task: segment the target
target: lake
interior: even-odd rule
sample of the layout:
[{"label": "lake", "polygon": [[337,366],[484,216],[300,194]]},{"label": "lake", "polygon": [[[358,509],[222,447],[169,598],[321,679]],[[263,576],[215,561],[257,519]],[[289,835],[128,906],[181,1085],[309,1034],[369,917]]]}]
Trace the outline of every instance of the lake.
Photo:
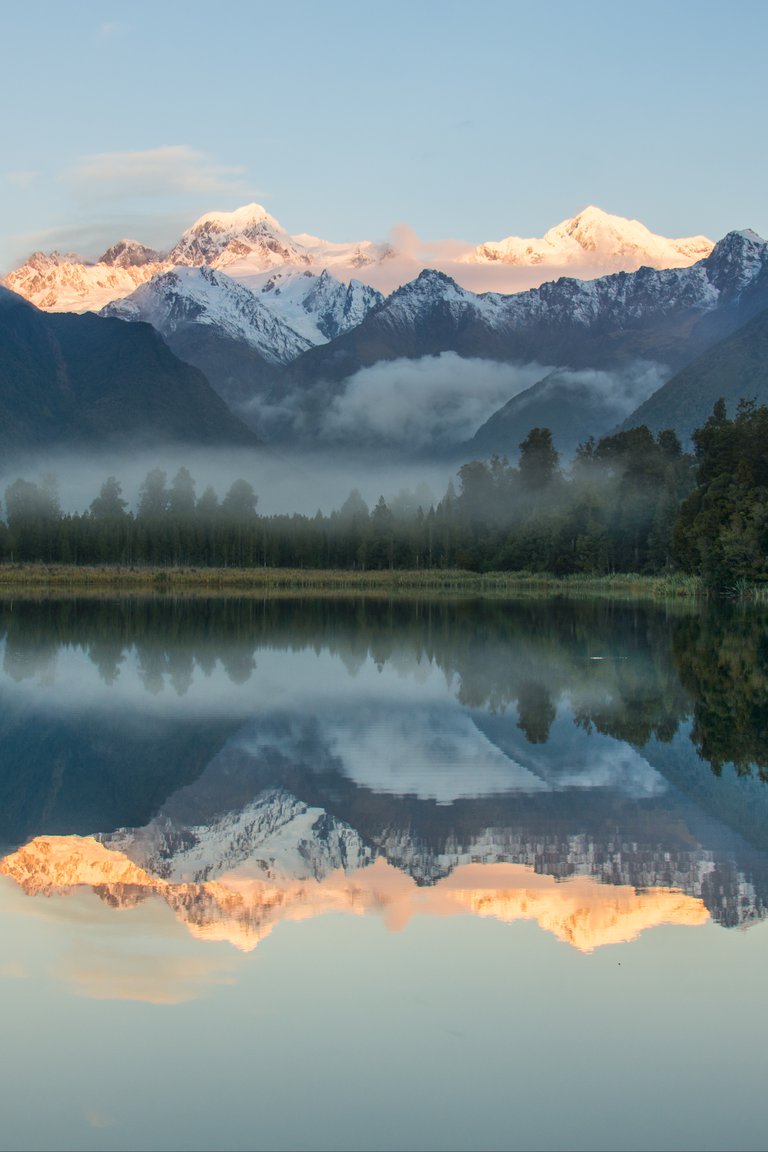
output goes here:
[{"label": "lake", "polygon": [[762,985],[768,959],[768,615],[758,609],[565,600],[487,601],[338,599],[190,600],[157,598],[0,601],[0,981],[5,1059],[0,1096],[2,1149],[760,1149],[765,1147],[764,1089],[768,1019]]}]

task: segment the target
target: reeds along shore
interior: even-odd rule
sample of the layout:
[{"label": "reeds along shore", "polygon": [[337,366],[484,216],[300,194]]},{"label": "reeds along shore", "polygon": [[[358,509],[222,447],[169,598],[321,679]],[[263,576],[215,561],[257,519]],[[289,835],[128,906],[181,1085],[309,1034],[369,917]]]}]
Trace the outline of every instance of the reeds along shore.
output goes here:
[{"label": "reeds along shore", "polygon": [[503,572],[479,574],[460,570],[321,570],[305,569],[84,566],[0,564],[0,596],[29,595],[48,597],[63,595],[103,595],[266,596],[292,594],[375,595],[380,596],[408,595],[494,597],[601,597],[664,600],[669,599],[706,599],[707,592],[699,578],[677,574],[661,576],[626,574],[599,576],[574,575],[559,577],[539,573]]}]

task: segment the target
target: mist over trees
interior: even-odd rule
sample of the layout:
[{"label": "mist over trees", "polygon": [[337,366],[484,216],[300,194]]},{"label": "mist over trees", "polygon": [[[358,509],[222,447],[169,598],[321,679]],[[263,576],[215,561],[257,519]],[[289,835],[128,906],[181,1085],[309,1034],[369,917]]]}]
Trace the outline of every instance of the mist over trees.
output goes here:
[{"label": "mist over trees", "polygon": [[711,417],[695,435],[695,457],[685,454],[674,431],[653,434],[643,426],[580,444],[570,471],[563,471],[548,428],[533,428],[521,444],[517,465],[497,456],[464,464],[440,501],[433,502],[428,490],[404,491],[369,508],[357,489],[330,515],[258,515],[258,495],[246,479],[237,479],[222,497],[210,486],[199,494],[193,475],[183,466],[171,479],[160,467],[149,470],[135,497],[133,512],[116,476],[107,476],[86,512],[63,514],[54,477],[46,476],[38,483],[18,478],[5,492],[4,518],[0,523],[0,558],[6,562],[197,566],[247,566],[352,569],[418,568],[525,571],[557,574],[659,573],[677,569],[702,575],[710,586],[726,589],[738,581],[768,578],[768,409],[744,402],[732,421],[719,401]]}]

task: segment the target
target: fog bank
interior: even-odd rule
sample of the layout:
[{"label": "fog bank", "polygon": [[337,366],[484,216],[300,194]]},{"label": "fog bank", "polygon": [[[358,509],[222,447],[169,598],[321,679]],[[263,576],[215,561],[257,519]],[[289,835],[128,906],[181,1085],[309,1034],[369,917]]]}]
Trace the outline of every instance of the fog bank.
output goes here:
[{"label": "fog bank", "polygon": [[263,449],[202,448],[175,445],[121,454],[107,450],[86,455],[69,452],[30,454],[3,463],[0,473],[0,500],[4,501],[6,487],[19,477],[37,482],[48,473],[57,477],[61,508],[66,512],[85,512],[108,476],[113,475],[122,483],[124,497],[134,511],[140,486],[151,469],[160,468],[167,472],[169,483],[182,465],[192,473],[198,497],[210,484],[221,498],[236,479],[242,478],[251,483],[257,494],[259,514],[297,513],[313,515],[320,509],[325,515],[340,507],[354,487],[372,507],[382,494],[390,502],[403,488],[413,490],[426,484],[437,501],[443,496],[453,469],[447,464],[414,460],[405,462],[390,457],[372,458],[370,454]]}]

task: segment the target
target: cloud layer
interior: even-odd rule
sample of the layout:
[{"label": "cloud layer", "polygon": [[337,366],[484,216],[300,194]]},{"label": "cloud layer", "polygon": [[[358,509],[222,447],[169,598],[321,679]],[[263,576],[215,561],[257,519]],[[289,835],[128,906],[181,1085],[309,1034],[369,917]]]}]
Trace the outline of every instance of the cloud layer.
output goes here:
[{"label": "cloud layer", "polygon": [[322,434],[329,439],[346,438],[373,440],[393,446],[400,445],[414,449],[453,444],[470,438],[481,424],[504,403],[545,376],[550,369],[538,364],[514,365],[462,358],[452,351],[415,360],[401,359],[377,364],[359,371],[349,379],[344,393],[333,401],[326,414]]},{"label": "cloud layer", "polygon": [[128,199],[135,197],[155,198],[182,194],[243,195],[246,191],[242,179],[245,169],[241,166],[223,165],[208,155],[183,145],[169,145],[146,150],[105,152],[86,157],[61,179],[89,198]]}]

